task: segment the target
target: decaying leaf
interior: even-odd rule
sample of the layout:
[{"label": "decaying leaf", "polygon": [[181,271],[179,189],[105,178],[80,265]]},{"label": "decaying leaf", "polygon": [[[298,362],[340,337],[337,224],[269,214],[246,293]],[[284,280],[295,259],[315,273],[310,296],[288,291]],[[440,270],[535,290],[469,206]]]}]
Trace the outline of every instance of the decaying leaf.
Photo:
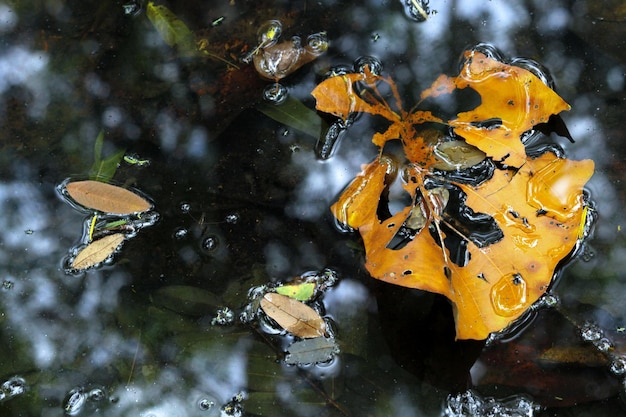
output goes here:
[{"label": "decaying leaf", "polygon": [[156,5],[152,2],[148,2],[147,7],[147,16],[150,21],[166,43],[170,46],[177,47],[182,55],[194,55],[198,53],[194,35],[184,22],[181,20],[165,6],[161,5]]},{"label": "decaying leaf", "polygon": [[79,252],[72,262],[71,264],[72,268],[79,270],[87,269],[104,261],[121,245],[125,238],[124,234],[119,233],[115,234],[109,235],[92,242]]},{"label": "decaying leaf", "polygon": [[260,301],[260,306],[265,313],[283,328],[296,336],[303,338],[312,338],[324,336],[326,332],[326,326],[324,321],[317,312],[307,305],[295,299],[284,295],[273,293],[266,293]]},{"label": "decaying leaf", "polygon": [[313,296],[316,284],[308,281],[303,283],[295,284],[288,284],[277,287],[276,290],[277,293],[283,295],[293,298],[300,301],[307,301]]},{"label": "decaying leaf", "polygon": [[297,341],[292,344],[288,347],[288,353],[285,358],[286,363],[294,365],[299,365],[326,362],[330,360],[338,349],[335,340],[333,339],[322,337],[317,337],[309,339]]},{"label": "decaying leaf", "polygon": [[[453,302],[458,339],[484,339],[492,332],[501,330],[523,314],[548,288],[556,267],[577,245],[581,225],[586,221],[583,188],[593,173],[593,161],[571,161],[548,151],[536,158],[528,157],[521,137],[523,133],[570,106],[530,71],[500,62],[475,49],[465,53],[465,62],[458,77],[441,76],[423,94],[416,110],[404,112],[393,80],[368,72],[336,76],[324,81],[313,91],[318,109],[346,119],[351,113],[363,112],[386,117],[391,123],[385,132],[374,134],[372,142],[382,148],[387,141],[400,139],[408,162],[400,163],[383,155],[365,167],[330,209],[340,222],[360,232],[366,251],[366,267],[373,277],[395,284],[442,294]],[[418,107],[426,100],[468,88],[474,90],[482,99],[476,108],[458,113],[456,117],[446,121]],[[387,206],[389,190],[394,181],[400,181],[411,202],[393,215]],[[392,110],[377,89],[377,83],[388,84],[398,110]],[[492,162],[470,177],[457,175],[484,162]]]},{"label": "decaying leaf", "polygon": [[70,197],[77,203],[89,209],[97,210],[105,213],[112,214],[124,215],[148,211],[153,207],[146,199],[126,189],[117,186],[97,181],[87,180],[67,183],[66,190]]}]

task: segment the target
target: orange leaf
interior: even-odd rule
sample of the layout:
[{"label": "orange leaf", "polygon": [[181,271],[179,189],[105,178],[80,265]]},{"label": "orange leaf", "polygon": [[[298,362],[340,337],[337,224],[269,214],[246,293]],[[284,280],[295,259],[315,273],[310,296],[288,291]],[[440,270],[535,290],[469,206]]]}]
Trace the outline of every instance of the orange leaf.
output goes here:
[{"label": "orange leaf", "polygon": [[[549,152],[534,160],[529,160],[519,171],[497,170],[493,179],[477,187],[458,185],[467,197],[466,206],[493,217],[503,234],[503,239],[482,247],[453,229],[446,232],[441,231],[441,238],[446,239],[446,233],[457,233],[467,244],[467,264],[460,266],[451,261],[449,249],[440,245],[430,232],[430,226],[441,230],[450,223],[443,216],[434,193],[425,188],[419,171],[415,168],[405,187],[414,200],[418,193],[428,197],[422,205],[410,205],[389,218],[381,221],[377,216],[378,202],[384,189],[390,185],[386,178],[387,172],[393,170],[387,161],[373,161],[353,182],[330,209],[338,220],[359,230],[367,253],[366,266],[372,276],[393,284],[435,292],[448,297],[453,303],[457,327],[457,339],[484,339],[492,332],[501,330],[517,318],[547,290],[556,266],[574,247],[577,241],[578,226],[582,220],[582,186],[593,173],[593,161],[566,161]],[[542,172],[551,172],[551,180],[542,184],[561,183],[568,201],[576,201],[567,212],[566,221],[562,221],[564,213],[537,207],[536,201],[552,200],[550,190],[546,188],[528,190],[529,179],[540,176]],[[425,222],[412,240],[400,249],[394,249],[391,244],[401,227],[405,227],[416,209],[426,212]]]},{"label": "orange leaf", "polygon": [[[510,166],[519,167],[526,161],[526,153],[520,135],[538,124],[547,122],[550,116],[571,108],[566,102],[531,72],[519,67],[508,65],[487,57],[483,53],[475,51],[466,51],[465,56],[465,63],[458,77],[445,81],[445,85],[448,90],[450,80],[460,89],[470,87],[480,94],[481,104],[471,111],[459,113],[456,119],[449,121],[455,133],[464,138],[468,143],[477,147],[495,160],[501,161]],[[492,126],[485,126],[484,122],[499,122]]]},{"label": "orange leaf", "polygon": [[326,326],[324,321],[315,310],[303,303],[293,298],[283,295],[275,293],[266,293],[260,301],[260,305],[264,312],[286,330],[296,336],[304,338],[313,338],[326,335]]},{"label": "orange leaf", "polygon": [[66,185],[67,192],[71,198],[79,204],[87,208],[97,210],[105,213],[123,215],[147,211],[151,209],[152,205],[145,199],[126,189],[109,184],[97,181],[88,180],[84,181],[71,182]]},{"label": "orange leaf", "polygon": [[[388,140],[400,139],[408,162],[401,167],[392,159],[382,156],[364,168],[330,209],[338,221],[360,231],[366,251],[366,267],[373,277],[395,284],[445,295],[453,304],[458,339],[485,339],[490,333],[502,330],[523,314],[548,288],[557,265],[572,252],[581,236],[580,226],[585,220],[585,207],[582,189],[593,173],[593,161],[571,161],[548,152],[534,159],[528,157],[521,138],[524,133],[570,106],[530,71],[491,59],[477,49],[465,52],[465,61],[458,77],[440,76],[421,96],[422,101],[451,93],[458,89],[472,88],[480,97],[482,103],[446,122],[426,110],[392,112],[376,88],[376,83],[387,83],[399,106],[399,95],[392,80],[367,73],[335,77],[325,81],[314,91],[318,109],[345,118],[352,112],[362,112],[381,115],[392,122],[385,132],[373,134],[373,143],[382,148]],[[402,177],[402,186],[410,198],[410,203],[393,214],[385,209],[391,184],[398,177]],[[453,171],[476,167],[488,158],[500,163],[486,169],[474,184],[454,179]]]},{"label": "orange leaf", "polygon": [[334,76],[325,80],[316,87],[312,93],[316,100],[316,109],[340,117],[345,121],[351,113],[368,113],[382,116],[391,121],[399,120],[400,116],[392,111],[389,107],[380,103],[369,103],[360,96],[354,88],[354,84],[358,82],[363,82],[369,85],[373,85],[377,80],[387,81],[382,78],[374,75],[370,72],[367,66],[364,73],[357,73]]}]

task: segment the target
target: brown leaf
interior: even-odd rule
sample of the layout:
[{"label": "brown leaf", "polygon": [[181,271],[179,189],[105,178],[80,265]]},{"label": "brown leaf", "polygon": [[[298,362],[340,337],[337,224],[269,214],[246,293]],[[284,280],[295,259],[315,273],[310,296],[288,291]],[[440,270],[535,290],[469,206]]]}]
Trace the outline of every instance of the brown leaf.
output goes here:
[{"label": "brown leaf", "polygon": [[126,189],[109,184],[97,181],[88,180],[82,181],[71,182],[66,185],[67,192],[72,199],[79,204],[85,207],[111,214],[125,215],[140,212],[144,212],[149,210],[153,207],[146,199]]},{"label": "brown leaf", "polygon": [[259,303],[264,312],[286,330],[296,336],[304,338],[312,338],[326,335],[326,327],[324,321],[317,312],[307,305],[290,297],[275,293],[266,293]]},{"label": "brown leaf", "polygon": [[79,252],[72,262],[71,266],[76,269],[80,270],[89,268],[107,259],[120,245],[124,241],[125,237],[121,232],[116,234],[109,235],[92,242]]}]

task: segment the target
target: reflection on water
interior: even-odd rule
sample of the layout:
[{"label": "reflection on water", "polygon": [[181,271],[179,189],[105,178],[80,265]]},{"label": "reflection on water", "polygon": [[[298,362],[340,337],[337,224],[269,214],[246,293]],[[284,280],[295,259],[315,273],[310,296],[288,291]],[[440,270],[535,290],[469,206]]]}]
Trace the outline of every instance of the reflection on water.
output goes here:
[{"label": "reflection on water", "polygon": [[[268,84],[248,65],[237,71],[209,58],[177,58],[141,12],[131,13],[119,3],[65,2],[0,2],[0,164],[0,338],[0,415],[73,415],[210,416],[243,411],[254,415],[343,416],[441,415],[445,399],[480,403],[485,411],[512,406],[510,402],[491,402],[490,397],[525,394],[532,379],[525,370],[549,371],[557,386],[571,385],[562,405],[590,402],[552,415],[585,412],[614,416],[623,375],[624,215],[624,58],[613,46],[624,47],[624,38],[618,9],[608,2],[599,15],[593,2],[432,1],[430,18],[420,24],[406,17],[403,2],[223,2],[218,5],[194,1],[167,5],[196,33],[209,40],[209,51],[236,60],[257,44],[257,29],[268,20],[281,19],[283,39],[327,31],[329,51],[281,81],[291,96],[313,109],[311,90],[330,67],[349,66],[359,57],[374,56],[399,85],[408,104],[441,73],[455,74],[459,53],[468,45],[488,41],[510,56],[527,56],[549,67],[559,92],[573,108],[563,116],[576,143],[555,139],[572,159],[594,158],[598,170],[588,185],[599,216],[586,248],[589,261],[576,260],[560,275],[556,293],[562,301],[551,313],[539,312],[520,338],[492,348],[453,342],[450,306],[438,297],[374,283],[363,270],[363,250],[357,238],[336,232],[327,209],[347,183],[377,151],[371,143],[371,131],[384,128],[379,121],[361,117],[342,135],[332,157],[322,162],[315,157],[316,138],[274,121],[254,109]],[[86,176],[94,158],[94,142],[101,128],[105,131],[103,158],[121,150],[151,164],[121,163],[114,180],[152,195],[160,220],[126,243],[115,263],[78,275],[66,275],[61,261],[79,241],[83,217],[58,199],[54,187],[69,176]],[[219,325],[215,318],[230,310],[238,317],[251,289],[329,267],[338,273],[339,283],[324,293],[321,303],[333,326],[341,352],[329,364],[294,366],[282,362],[291,336],[265,334],[254,322]],[[571,323],[587,323],[603,336],[581,335]],[[546,378],[539,378],[538,397],[554,388]],[[506,361],[522,355],[528,365],[524,370]],[[477,388],[468,385],[471,368],[473,381],[488,381]],[[581,389],[587,382],[598,389]],[[506,369],[506,380],[496,371]]]}]

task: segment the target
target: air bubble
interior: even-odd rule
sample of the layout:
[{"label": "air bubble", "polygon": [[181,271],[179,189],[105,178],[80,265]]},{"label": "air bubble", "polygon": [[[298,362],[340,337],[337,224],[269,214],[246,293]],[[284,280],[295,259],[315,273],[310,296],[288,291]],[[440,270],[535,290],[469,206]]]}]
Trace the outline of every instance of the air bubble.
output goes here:
[{"label": "air bubble", "polygon": [[225,218],[225,221],[230,224],[235,224],[239,221],[240,217],[238,213],[230,213],[232,214],[228,214]]},{"label": "air bubble", "polygon": [[190,212],[191,208],[191,206],[190,204],[186,202],[182,202],[179,207],[180,211],[185,214]]},{"label": "air bubble", "polygon": [[217,237],[217,236],[210,235],[203,239],[202,244],[202,249],[209,252],[213,251],[218,247],[219,241]]},{"label": "air bubble", "polygon": [[429,0],[401,0],[405,15],[410,19],[417,22],[422,22],[428,19],[429,12]]},{"label": "air bubble", "polygon": [[198,401],[198,408],[203,411],[208,411],[214,408],[215,408],[216,404],[215,402],[207,398],[203,398]]},{"label": "air bubble", "polygon": [[603,333],[601,329],[596,325],[592,323],[586,322],[580,329],[582,340],[589,342],[593,342],[598,340],[603,337]]},{"label": "air bubble", "polygon": [[223,307],[225,308],[218,309],[216,317],[210,322],[214,325],[229,325],[233,323],[235,319],[235,314],[233,310],[227,307]]},{"label": "air bubble", "polygon": [[354,63],[354,71],[358,73],[365,73],[365,67],[368,66],[371,73],[375,75],[379,75],[382,74],[383,68],[381,61],[374,57],[368,56],[363,56],[356,59]]},{"label": "air bubble", "polygon": [[173,236],[175,239],[180,240],[184,239],[188,234],[188,230],[184,228],[178,228],[178,229],[174,231]]},{"label": "air bubble", "polygon": [[80,413],[85,405],[87,401],[87,396],[84,391],[83,387],[79,387],[71,390],[66,398],[64,402],[64,408],[65,414],[72,416]]},{"label": "air bubble", "polygon": [[347,65],[338,65],[331,67],[327,73],[325,73],[323,78],[326,79],[337,76],[340,76],[348,74],[353,73],[353,68]]},{"label": "air bubble", "polygon": [[595,347],[601,352],[605,353],[612,349],[613,345],[610,340],[604,337],[603,337],[598,340],[596,340],[592,342]]},{"label": "air bubble", "polygon": [[615,375],[620,376],[625,374],[626,372],[626,356],[622,355],[616,355],[612,360],[611,364],[610,365],[610,371]]},{"label": "air bubble", "polygon": [[268,47],[275,44],[282,33],[282,25],[280,21],[276,20],[269,20],[260,26],[257,35],[258,37],[259,47],[264,48]]},{"label": "air bubble", "polygon": [[316,54],[320,54],[325,52],[328,48],[328,43],[327,36],[326,32],[321,32],[312,34],[307,37],[307,47],[312,53]]},{"label": "air bubble", "polygon": [[277,105],[281,104],[287,99],[288,95],[288,88],[279,83],[272,83],[265,88],[263,92],[263,99],[268,102]]},{"label": "air bubble", "polygon": [[19,395],[24,394],[27,390],[28,387],[24,379],[18,376],[11,378],[6,381],[2,384],[1,391],[5,396],[10,398]]}]

